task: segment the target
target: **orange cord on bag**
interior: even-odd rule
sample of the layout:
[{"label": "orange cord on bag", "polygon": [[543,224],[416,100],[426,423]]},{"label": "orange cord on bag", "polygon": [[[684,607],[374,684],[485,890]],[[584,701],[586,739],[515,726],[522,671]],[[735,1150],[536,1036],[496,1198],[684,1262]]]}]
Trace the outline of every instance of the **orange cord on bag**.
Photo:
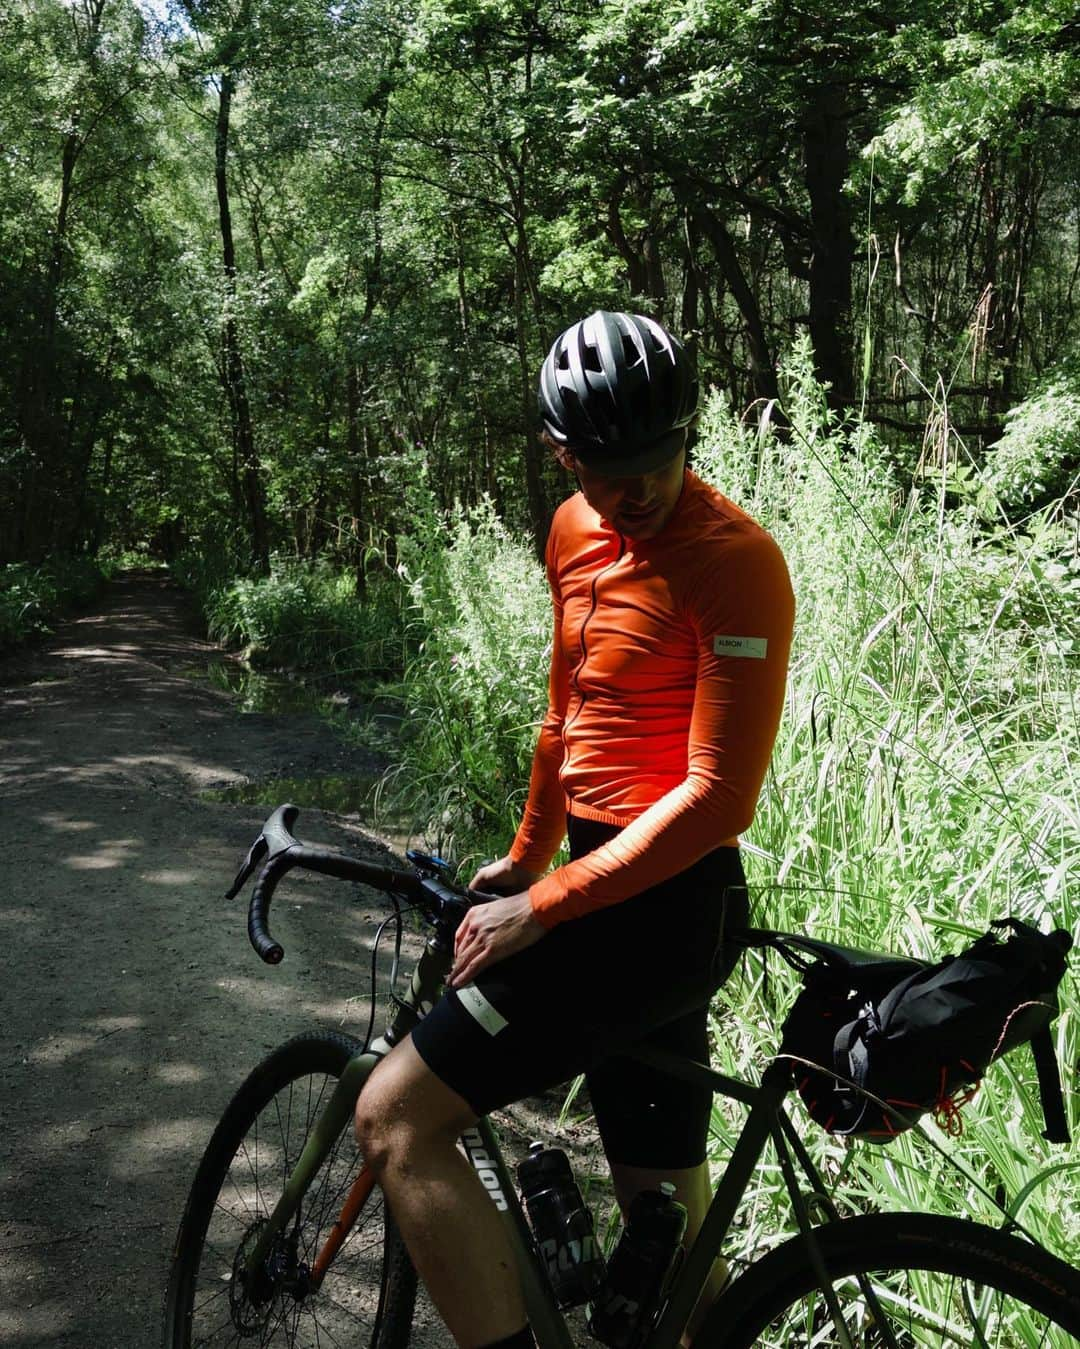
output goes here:
[{"label": "orange cord on bag", "polygon": [[[935,1120],[940,1128],[951,1137],[958,1137],[962,1135],[964,1126],[960,1111],[962,1107],[972,1100],[981,1084],[977,1082],[962,1092],[958,1089],[950,1095],[945,1094],[947,1070],[942,1066],[938,1094],[938,1099],[933,1108]],[[961,1060],[961,1064],[970,1071],[974,1071],[966,1061]]]}]

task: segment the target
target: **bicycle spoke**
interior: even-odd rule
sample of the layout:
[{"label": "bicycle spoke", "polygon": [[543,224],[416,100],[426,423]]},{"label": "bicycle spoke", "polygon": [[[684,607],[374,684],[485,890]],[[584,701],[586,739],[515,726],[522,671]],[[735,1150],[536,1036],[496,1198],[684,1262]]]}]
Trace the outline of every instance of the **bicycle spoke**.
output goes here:
[{"label": "bicycle spoke", "polygon": [[[204,1334],[194,1342],[193,1349],[217,1349],[218,1345],[227,1349],[230,1344],[240,1344],[240,1334],[232,1325],[231,1315],[227,1317],[214,1328]],[[221,1332],[228,1333],[232,1328],[232,1336],[230,1340],[223,1341],[218,1337]]]},{"label": "bicycle spoke", "polygon": [[318,1313],[315,1309],[310,1309],[316,1336],[316,1343],[317,1349],[321,1349],[322,1341],[321,1335],[325,1335],[331,1346],[343,1346],[344,1349],[345,1342],[339,1339],[330,1331],[329,1327],[324,1324],[320,1327],[318,1319]]},{"label": "bicycle spoke", "polygon": [[[277,1349],[371,1349],[378,1338],[380,1349],[402,1349],[407,1341],[416,1280],[399,1243],[395,1245],[397,1268],[390,1312],[382,1306],[387,1214],[380,1195],[374,1193],[363,1206],[316,1290],[310,1287],[311,1270],[331,1228],[336,1224],[364,1163],[348,1126],[342,1130],[315,1172],[292,1220],[268,1242],[265,1266],[258,1272],[260,1301],[252,1300],[233,1274],[244,1267],[335,1086],[337,1075],[356,1049],[344,1036],[301,1037],[270,1057],[284,1056],[283,1071],[268,1067],[252,1075],[250,1114],[234,1104],[235,1133],[220,1140],[222,1162],[195,1229],[196,1257],[188,1262],[187,1320],[169,1341],[170,1349],[244,1349],[248,1345]],[[305,1062],[311,1044],[329,1067],[313,1071]],[[392,1340],[382,1337],[387,1326],[392,1327]]]}]

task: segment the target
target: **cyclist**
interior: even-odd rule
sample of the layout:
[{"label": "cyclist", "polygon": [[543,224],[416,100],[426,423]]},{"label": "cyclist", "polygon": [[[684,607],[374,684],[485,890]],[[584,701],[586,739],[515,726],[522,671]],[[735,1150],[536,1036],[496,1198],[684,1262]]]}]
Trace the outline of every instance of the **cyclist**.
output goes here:
[{"label": "cyclist", "polygon": [[[547,713],[538,737],[523,820],[507,855],[476,873],[473,889],[502,896],[472,907],[459,930],[448,991],[415,1031],[374,1071],[357,1104],[357,1133],[428,1290],[459,1346],[525,1348],[533,1343],[502,1220],[456,1141],[478,1116],[584,1072],[620,1204],[668,1179],[689,1211],[689,1243],[710,1199],[705,1154],[711,1094],[618,1056],[651,1036],[706,1062],[708,1000],[735,962],[723,930],[746,921],[746,898],[737,837],[750,823],[781,714],[793,619],[792,591],[781,552],[760,525],[686,468],[687,433],[697,414],[698,385],[688,353],[659,323],[639,315],[599,311],[567,329],[554,343],[541,371],[539,399],[544,439],[581,488],[555,513],[545,553],[555,618]],[[546,871],[567,834],[571,861]]]}]

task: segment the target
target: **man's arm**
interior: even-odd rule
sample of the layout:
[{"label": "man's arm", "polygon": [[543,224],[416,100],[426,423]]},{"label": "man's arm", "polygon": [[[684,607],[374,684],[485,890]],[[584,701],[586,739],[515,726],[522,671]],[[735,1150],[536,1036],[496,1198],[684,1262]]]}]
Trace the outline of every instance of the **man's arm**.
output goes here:
[{"label": "man's arm", "polygon": [[763,531],[741,540],[724,560],[723,582],[701,597],[692,616],[698,639],[697,683],[689,732],[687,778],[642,813],[606,845],[536,881],[528,890],[534,915],[546,928],[621,901],[673,876],[724,842],[735,839],[751,822],[781,716],[795,607],[786,566],[776,543]]}]

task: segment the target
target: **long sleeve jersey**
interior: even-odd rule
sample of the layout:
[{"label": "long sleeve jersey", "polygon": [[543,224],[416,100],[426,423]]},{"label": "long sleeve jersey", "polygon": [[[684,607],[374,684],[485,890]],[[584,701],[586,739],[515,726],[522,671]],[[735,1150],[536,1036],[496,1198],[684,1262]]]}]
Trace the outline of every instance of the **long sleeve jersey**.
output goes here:
[{"label": "long sleeve jersey", "polygon": [[648,540],[628,540],[591,508],[580,491],[556,510],[545,553],[555,621],[547,710],[534,755],[527,805],[509,856],[527,868],[541,873],[549,866],[565,834],[565,813],[621,828],[607,845],[546,875],[529,888],[533,913],[546,928],[623,900],[675,875],[718,846],[735,844],[751,822],[781,716],[795,605],[785,562],[772,537],[740,508],[688,471],[674,512],[660,533]]}]

